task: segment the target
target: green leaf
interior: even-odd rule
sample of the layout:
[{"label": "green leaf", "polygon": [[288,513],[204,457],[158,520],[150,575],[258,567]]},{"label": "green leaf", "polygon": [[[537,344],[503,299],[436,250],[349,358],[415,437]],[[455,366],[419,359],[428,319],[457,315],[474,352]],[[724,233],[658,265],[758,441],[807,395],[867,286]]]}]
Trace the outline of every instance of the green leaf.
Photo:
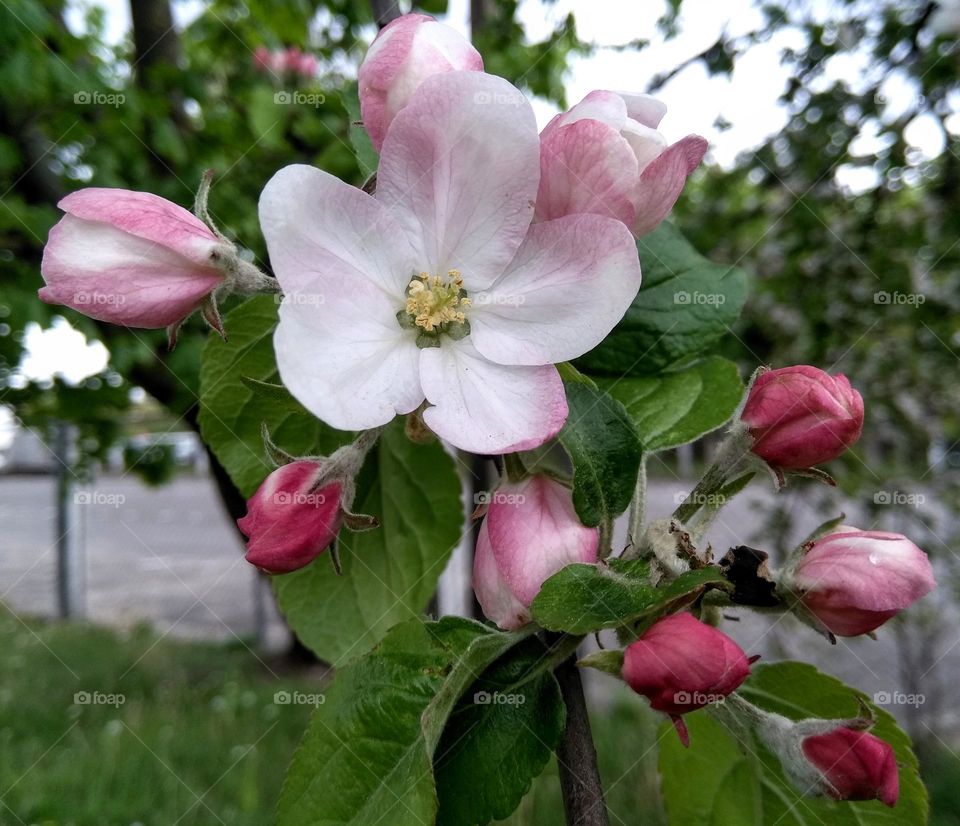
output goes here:
[{"label": "green leaf", "polygon": [[623,404],[634,422],[643,447],[650,452],[667,449],[691,442],[726,423],[734,413],[742,398],[744,387],[735,364],[719,357],[710,357],[683,370],[664,373],[654,377],[611,379],[597,379],[597,385]]},{"label": "green leaf", "polygon": [[204,346],[200,374],[200,405],[199,422],[203,439],[226,469],[231,479],[244,496],[249,497],[273,468],[266,455],[261,436],[261,423],[265,422],[275,443],[292,455],[328,454],[351,439],[351,434],[329,428],[297,404],[278,404],[275,398],[252,389],[250,381],[276,384],[278,380],[272,338],[277,321],[277,304],[273,296],[258,296],[247,300],[226,314],[224,322],[229,339],[225,341],[216,336],[208,336]]},{"label": "green leaf", "polygon": [[558,684],[550,671],[528,679],[524,677],[545,658],[545,649],[537,639],[528,639],[492,666],[466,692],[450,719],[435,754],[434,767],[439,803],[437,826],[474,826],[507,817],[519,804],[535,777],[541,773],[558,743],[564,727],[565,711]]},{"label": "green leaf", "polygon": [[633,495],[639,470],[642,448],[632,421],[621,403],[589,383],[578,381],[564,381],[569,409],[568,419],[558,438],[570,457],[574,467],[573,500],[577,514],[585,526],[596,526],[606,519],[612,520],[626,509]]},{"label": "green leaf", "polygon": [[[379,823],[395,826],[418,826],[434,822],[437,804],[432,774],[432,745],[429,732],[443,724],[458,697],[488,663],[516,641],[518,635],[502,634],[471,620],[451,617],[427,623],[415,618],[393,628],[376,649],[339,670],[313,717],[284,782],[278,812],[278,826],[315,826],[319,824],[362,826]],[[442,697],[447,708],[427,713]],[[429,726],[422,723],[426,717],[433,721]]]},{"label": "green leaf", "polygon": [[545,629],[584,635],[605,628],[615,628],[643,618],[655,618],[677,608],[679,604],[694,600],[707,586],[726,586],[727,582],[717,568],[709,567],[686,572],[662,587],[651,586],[649,562],[642,560],[629,560],[614,559],[595,565],[577,563],[569,565],[545,581],[531,607],[534,620]]},{"label": "green leaf", "polygon": [[357,87],[357,83],[350,83],[342,93],[342,101],[350,119],[349,134],[350,142],[355,152],[357,163],[362,173],[366,176],[372,175],[378,169],[379,155],[374,148],[366,131],[362,125]]},{"label": "green leaf", "polygon": [[621,376],[654,374],[704,353],[721,337],[738,318],[747,294],[747,277],[741,269],[708,261],[669,223],[665,222],[656,230],[637,242],[644,276],[642,287],[622,320],[599,346],[576,361],[577,367],[589,373]]},{"label": "green leaf", "polygon": [[422,612],[435,592],[437,580],[461,535],[463,519],[459,480],[452,461],[439,444],[415,445],[405,437],[402,421],[397,420],[383,432],[365,467],[363,475],[371,479],[368,491],[355,502],[355,511],[376,516],[381,527],[358,534],[341,531],[338,544],[344,575],[338,577],[325,554],[301,570],[272,579],[280,608],[301,641],[325,660],[337,665],[368,651],[392,626]]},{"label": "green leaf", "polygon": [[[695,823],[711,826],[818,826],[823,823],[832,826],[918,826],[927,822],[927,796],[918,774],[918,764],[908,737],[885,710],[871,706],[878,722],[871,732],[893,746],[900,769],[900,798],[895,808],[888,808],[879,801],[854,802],[805,797],[786,780],[778,759],[752,734],[743,744],[705,710],[684,716],[690,732],[690,749],[683,748],[675,736],[663,729],[659,762],[665,804],[671,825]],[[837,719],[859,716],[858,697],[865,702],[866,696],[804,663],[786,662],[758,667],[740,690],[743,697],[758,706],[794,719],[813,717]]]}]

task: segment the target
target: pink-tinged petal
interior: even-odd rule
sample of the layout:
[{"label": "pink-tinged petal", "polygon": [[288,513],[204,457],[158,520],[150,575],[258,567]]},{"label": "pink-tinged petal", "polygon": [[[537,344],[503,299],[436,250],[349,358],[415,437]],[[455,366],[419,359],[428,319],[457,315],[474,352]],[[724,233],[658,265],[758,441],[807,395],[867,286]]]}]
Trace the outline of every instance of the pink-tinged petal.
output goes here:
[{"label": "pink-tinged petal", "polygon": [[473,585],[476,596],[485,616],[494,622],[503,630],[515,630],[527,624],[531,619],[529,610],[512,592],[499,571],[489,540],[487,521],[483,520],[479,531],[474,559],[473,578]]},{"label": "pink-tinged petal", "polygon": [[530,233],[507,272],[487,291],[473,294],[470,312],[471,338],[479,353],[500,364],[551,364],[576,358],[598,345],[621,319],[639,290],[641,275],[635,240],[628,229],[619,221],[594,215],[574,215],[530,226]]},{"label": "pink-tinged petal", "polygon": [[41,264],[41,272],[47,285],[38,292],[45,302],[66,305],[92,318],[120,325],[139,328],[162,328],[181,320],[194,311],[223,280],[222,272],[208,266],[202,267],[159,243],[121,230],[109,223],[87,220],[68,214],[51,230]]},{"label": "pink-tinged petal", "polygon": [[575,513],[570,489],[545,476],[532,476],[520,483],[500,486],[486,513],[485,522],[497,567],[505,583],[520,602],[529,605],[539,592],[544,581],[571,563],[592,563],[596,561],[599,538],[598,529],[583,526]]},{"label": "pink-tinged petal", "polygon": [[362,120],[375,148],[380,151],[389,126],[396,115],[408,102],[418,87],[426,78],[438,73],[456,70],[483,71],[482,58],[469,42],[453,29],[426,15],[408,13],[391,22],[379,33],[365,56],[358,73],[359,94]]},{"label": "pink-tinged petal", "polygon": [[629,144],[618,131],[595,120],[581,120],[553,131],[543,139],[541,146],[541,176],[536,205],[536,220],[544,221],[578,213],[608,216],[631,226],[635,220],[634,194],[638,173],[637,160]]},{"label": "pink-tinged petal", "polygon": [[379,167],[376,198],[386,205],[406,231],[415,248],[419,269],[437,274],[460,270],[467,291],[486,288],[504,271],[523,240],[531,220],[539,179],[539,142],[533,110],[520,91],[501,78],[479,72],[460,71],[434,75],[423,82],[409,103],[395,118],[384,143]]},{"label": "pink-tinged petal", "polygon": [[652,162],[662,154],[667,147],[667,143],[664,137],[657,131],[630,119],[621,132],[623,137],[631,147],[637,160],[638,167],[641,172]]},{"label": "pink-tinged petal", "polygon": [[643,169],[635,192],[636,218],[633,228],[636,237],[644,235],[656,228],[669,213],[681,194],[687,178],[699,165],[708,147],[707,140],[698,136],[687,136],[669,147],[658,157]]},{"label": "pink-tinged petal", "polygon": [[324,279],[335,276],[339,279],[371,282],[392,302],[393,315],[403,306],[403,298],[417,263],[404,233],[380,202],[371,196],[325,172],[307,165],[290,165],[277,172],[266,185],[261,195],[259,209],[261,227],[267,243],[274,272],[285,294],[323,292]]},{"label": "pink-tinged petal", "polygon": [[[330,274],[324,279],[322,292],[297,294],[285,297],[279,313],[279,323],[274,336],[274,345],[279,371],[284,384],[304,406],[327,424],[342,430],[362,430],[386,424],[398,414],[406,414],[417,408],[423,401],[418,369],[419,353],[413,333],[400,328],[387,298],[370,280]],[[312,304],[306,299],[317,295],[317,303]]]},{"label": "pink-tinged petal", "polygon": [[620,91],[619,95],[625,103],[628,117],[633,120],[651,129],[656,129],[667,111],[666,105],[657,99],[647,94],[627,93]]},{"label": "pink-tinged petal", "polygon": [[551,132],[562,126],[569,125],[587,119],[598,121],[619,132],[624,126],[628,117],[627,106],[622,96],[617,93],[603,90],[596,90],[587,94],[582,101],[566,112],[559,115],[553,119],[543,131],[541,138],[548,136]]},{"label": "pink-tinged petal", "polygon": [[200,266],[208,266],[210,253],[220,242],[210,229],[198,218],[182,207],[151,193],[109,188],[86,188],[70,194],[57,204],[66,213],[81,219],[107,223],[125,232],[170,249]]},{"label": "pink-tinged petal", "polygon": [[442,347],[422,350],[420,369],[421,383],[427,399],[432,405],[424,411],[425,422],[439,437],[464,450],[480,454],[506,453],[534,448],[556,435],[566,420],[568,409],[562,382],[556,368],[551,365],[536,367],[502,366],[489,361],[477,352],[468,337],[458,342],[442,339]]}]

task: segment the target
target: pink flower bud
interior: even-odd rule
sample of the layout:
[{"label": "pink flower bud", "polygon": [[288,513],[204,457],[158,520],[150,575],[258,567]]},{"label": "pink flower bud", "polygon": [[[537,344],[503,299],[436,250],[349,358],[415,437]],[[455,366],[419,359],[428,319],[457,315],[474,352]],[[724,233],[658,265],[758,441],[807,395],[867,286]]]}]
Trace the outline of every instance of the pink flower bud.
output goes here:
[{"label": "pink flower bud", "polygon": [[253,65],[256,70],[266,72],[274,71],[275,65],[275,61],[274,54],[267,48],[261,45],[254,50],[253,57]]},{"label": "pink flower bud", "polygon": [[888,806],[892,807],[896,804],[899,793],[898,771],[892,746],[868,732],[839,727],[827,733],[805,737],[802,742],[802,752],[807,759],[822,775],[822,791],[839,800],[868,800],[879,799]]},{"label": "pink flower bud", "polygon": [[548,220],[578,213],[600,214],[621,220],[638,238],[655,229],[671,210],[683,189],[686,179],[699,165],[707,149],[707,142],[701,137],[691,135],[670,146],[656,128],[667,110],[662,103],[646,95],[593,91],[570,110],[555,117],[541,133],[541,176],[536,208],[537,220]]},{"label": "pink flower bud", "polygon": [[843,526],[835,532],[816,540],[791,572],[786,573],[782,584],[799,598],[804,606],[830,631],[840,636],[855,636],[873,631],[894,615],[934,589],[936,585],[929,559],[923,551],[902,535]]},{"label": "pink flower bud", "polygon": [[812,366],[800,365],[763,372],[754,383],[741,416],[754,439],[753,452],[770,464],[787,469],[807,468],[836,458],[859,439],[863,423],[864,411],[862,398],[842,373],[832,376]]},{"label": "pink flower bud", "polygon": [[516,629],[530,621],[529,607],[545,580],[570,563],[592,563],[596,561],[599,538],[598,529],[583,526],[575,513],[571,492],[566,486],[546,476],[533,476],[516,483],[505,482],[493,494],[478,536],[474,565],[474,590],[485,615],[506,630]]},{"label": "pink flower bud", "polygon": [[371,45],[359,69],[358,78],[361,116],[374,148],[380,150],[391,122],[398,112],[405,107],[420,84],[427,78],[438,73],[461,70],[483,71],[483,63],[480,55],[467,40],[454,30],[426,15],[408,14],[398,18],[383,28]]},{"label": "pink flower bud", "polygon": [[657,622],[625,650],[622,677],[634,691],[649,698],[652,709],[670,714],[684,745],[688,745],[687,729],[680,719],[681,715],[722,699],[737,689],[750,673],[750,661],[740,647],[724,633],[698,620],[689,613],[680,613],[665,617]]},{"label": "pink flower bud", "polygon": [[92,318],[135,328],[163,328],[181,321],[197,309],[224,280],[224,273],[215,265],[223,242],[199,219],[185,209],[154,194],[117,189],[87,188],[68,195],[57,205],[67,213],[50,232],[40,269],[46,285],[38,292],[41,299],[49,303],[66,305]]},{"label": "pink flower bud", "polygon": [[237,522],[238,527],[248,538],[246,560],[268,573],[285,573],[304,567],[330,546],[337,534],[341,521],[342,481],[334,481],[317,490],[312,489],[322,469],[315,461],[299,460],[282,466],[271,473],[248,502],[248,514]]}]

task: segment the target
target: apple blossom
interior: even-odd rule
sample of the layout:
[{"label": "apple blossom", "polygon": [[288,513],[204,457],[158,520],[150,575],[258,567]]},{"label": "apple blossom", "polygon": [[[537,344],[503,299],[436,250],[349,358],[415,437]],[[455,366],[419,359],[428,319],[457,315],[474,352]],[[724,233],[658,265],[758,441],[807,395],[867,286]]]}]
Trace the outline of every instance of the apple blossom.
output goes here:
[{"label": "apple blossom", "polygon": [[753,442],[752,451],[770,464],[787,469],[801,469],[834,459],[858,440],[862,429],[864,410],[862,398],[842,373],[833,376],[806,364],[761,372],[751,388],[740,419],[748,426]]},{"label": "apple blossom", "polygon": [[[172,343],[179,323],[202,306],[205,320],[222,333],[214,292],[233,288],[251,293],[273,282],[250,264],[240,259],[234,245],[186,209],[151,193],[105,188],[86,188],[66,196],[57,205],[67,214],[51,230],[42,257],[41,270],[46,286],[39,290],[39,298],[51,304],[64,304],[92,318],[124,326],[140,328],[169,328]],[[199,202],[203,205],[210,178],[204,178]]]},{"label": "apple blossom", "polygon": [[478,535],[474,563],[474,590],[485,615],[506,630],[516,629],[530,621],[529,607],[546,579],[570,563],[591,563],[596,562],[599,538],[598,529],[583,526],[574,510],[570,488],[547,476],[535,475],[518,482],[505,482],[493,495]]},{"label": "apple blossom", "polygon": [[818,787],[826,794],[839,800],[868,800],[879,799],[888,806],[893,807],[899,796],[899,778],[894,751],[888,743],[869,733],[841,726],[826,733],[808,736],[803,739],[801,748],[805,757],[820,774]]},{"label": "apple blossom", "polygon": [[621,675],[634,691],[647,697],[652,708],[670,715],[684,746],[689,744],[688,733],[680,715],[719,701],[737,689],[749,675],[751,662],[737,644],[721,631],[698,620],[689,613],[678,613],[660,619],[625,649]]},{"label": "apple blossom", "polygon": [[438,73],[459,70],[483,71],[483,59],[469,42],[453,29],[426,15],[409,13],[396,19],[382,29],[371,45],[359,69],[358,82],[362,121],[374,147],[380,151],[389,126],[399,111],[408,104],[415,91],[425,79]]},{"label": "apple blossom", "polygon": [[323,466],[314,460],[299,460],[281,466],[271,473],[248,502],[248,513],[236,523],[248,538],[246,560],[268,573],[285,573],[304,567],[330,546],[336,537],[341,521],[341,500],[343,485],[342,480],[335,480],[315,490],[315,485],[323,471]]},{"label": "apple blossom", "polygon": [[530,225],[539,176],[539,142],[532,108],[520,92],[505,80],[479,72],[454,71],[428,77],[397,116],[383,144],[375,196],[310,166],[294,165],[280,170],[266,186],[260,200],[260,218],[274,270],[285,294],[273,343],[282,380],[304,406],[332,427],[353,430],[377,427],[428,404],[421,415],[429,429],[458,448],[478,453],[503,453],[533,448],[559,433],[568,412],[562,381],[554,364],[577,357],[597,345],[623,316],[639,289],[640,269],[634,240],[620,222],[597,215],[577,215]]},{"label": "apple blossom", "polygon": [[626,224],[638,238],[655,229],[670,211],[681,193],[686,179],[700,163],[707,149],[705,138],[690,135],[670,146],[656,128],[667,110],[662,103],[647,95],[593,91],[569,111],[556,116],[545,128],[541,136],[541,177],[537,202],[537,219],[548,220],[578,213],[592,213],[616,218]]},{"label": "apple blossom", "polygon": [[936,585],[929,560],[925,553],[901,534],[862,530],[847,526],[842,527],[814,541],[792,569],[781,578],[780,587],[790,593],[832,633],[843,636],[854,636],[871,632],[899,612],[934,589]]}]

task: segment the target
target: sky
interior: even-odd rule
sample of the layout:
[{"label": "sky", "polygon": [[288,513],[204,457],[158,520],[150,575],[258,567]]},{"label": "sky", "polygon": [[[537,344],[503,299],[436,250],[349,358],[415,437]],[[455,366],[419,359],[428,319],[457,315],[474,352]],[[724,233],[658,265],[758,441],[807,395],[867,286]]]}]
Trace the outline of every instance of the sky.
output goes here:
[{"label": "sky", "polygon": [[[518,14],[531,41],[543,40],[571,11],[576,17],[579,36],[599,47],[590,56],[575,56],[565,81],[569,101],[576,102],[594,88],[644,92],[651,77],[671,69],[714,43],[722,32],[732,37],[757,28],[763,20],[755,0],[684,0],[679,35],[668,42],[661,41],[655,25],[666,9],[666,0],[558,0],[550,5],[538,0],[522,0]],[[784,127],[788,116],[777,101],[790,77],[780,65],[781,50],[804,42],[798,31],[783,28],[770,41],[753,46],[736,64],[732,77],[710,77],[700,63],[692,64],[656,93],[669,109],[659,130],[671,142],[693,132],[707,137],[711,147],[707,162],[729,167],[739,153],[753,148]],[[62,318],[46,331],[33,324],[26,331],[28,354],[21,367],[22,379],[46,380],[56,373],[73,382],[103,370],[109,354],[100,343],[89,343]],[[98,5],[106,9],[107,37],[117,43],[128,34],[130,25],[128,0],[71,0],[67,20],[72,29],[82,29],[85,6]],[[906,130],[907,139],[927,158],[943,152],[945,138],[936,124],[918,119]],[[882,87],[890,117],[909,106],[914,92],[896,77],[888,77]],[[851,54],[829,67],[829,73],[854,83],[866,77],[871,68],[862,57]],[[872,185],[871,171],[849,167],[838,170],[838,180],[853,191]],[[446,23],[467,34],[469,0],[450,0]],[[173,5],[176,23],[186,25],[204,10],[201,0],[180,0]],[[824,20],[834,16],[841,0],[808,0],[809,12]],[[558,111],[548,101],[534,100],[534,108],[541,127]],[[865,157],[874,153],[879,144],[867,134],[858,142]],[[651,45],[639,51],[613,48],[638,39],[650,39]],[[720,117],[731,126],[722,131],[714,125]]]}]

